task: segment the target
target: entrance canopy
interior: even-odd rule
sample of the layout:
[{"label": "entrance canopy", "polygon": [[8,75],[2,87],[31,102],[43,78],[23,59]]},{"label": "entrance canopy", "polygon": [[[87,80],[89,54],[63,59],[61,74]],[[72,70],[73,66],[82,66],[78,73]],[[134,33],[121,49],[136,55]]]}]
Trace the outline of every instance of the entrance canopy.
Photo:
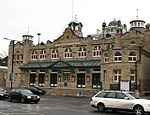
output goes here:
[{"label": "entrance canopy", "polygon": [[56,61],[40,62],[30,62],[27,64],[25,64],[19,68],[22,70],[67,70],[82,69],[100,69],[100,60],[81,60],[79,61]]}]

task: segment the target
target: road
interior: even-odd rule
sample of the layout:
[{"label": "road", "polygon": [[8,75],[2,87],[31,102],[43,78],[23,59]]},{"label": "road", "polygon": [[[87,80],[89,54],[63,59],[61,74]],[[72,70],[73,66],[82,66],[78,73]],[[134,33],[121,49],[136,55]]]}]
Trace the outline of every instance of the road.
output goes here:
[{"label": "road", "polygon": [[74,97],[56,96],[41,96],[41,99],[39,103],[37,104],[23,104],[19,102],[9,102],[6,100],[0,100],[0,115],[128,115],[133,115],[132,113],[122,112],[113,113],[112,111],[109,111],[105,113],[100,113],[94,108],[90,107],[89,102],[90,102],[90,98],[84,97]]}]

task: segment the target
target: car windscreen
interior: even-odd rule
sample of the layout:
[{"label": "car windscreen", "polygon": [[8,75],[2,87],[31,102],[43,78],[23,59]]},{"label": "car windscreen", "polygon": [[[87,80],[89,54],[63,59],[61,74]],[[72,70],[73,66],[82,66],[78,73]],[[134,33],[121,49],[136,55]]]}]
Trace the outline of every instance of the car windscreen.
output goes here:
[{"label": "car windscreen", "polygon": [[140,99],[140,97],[134,93],[126,93],[127,96],[131,99]]},{"label": "car windscreen", "polygon": [[31,94],[33,93],[29,90],[25,89],[21,89],[21,93]]}]

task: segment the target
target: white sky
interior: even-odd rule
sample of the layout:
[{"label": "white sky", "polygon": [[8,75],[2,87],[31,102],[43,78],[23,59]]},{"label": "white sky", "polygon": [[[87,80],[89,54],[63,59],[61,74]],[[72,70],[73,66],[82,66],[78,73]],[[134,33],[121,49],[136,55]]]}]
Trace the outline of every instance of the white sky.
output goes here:
[{"label": "white sky", "polygon": [[[29,28],[29,34],[33,35],[34,36],[33,40],[35,45],[36,44],[38,43],[38,38],[37,33],[41,33],[40,42],[46,43],[48,39],[49,40],[54,41],[52,40],[57,39],[68,25],[72,19],[72,15],[74,18],[76,14],[77,15],[77,19],[83,24],[83,35],[86,36],[89,34],[95,34],[97,29],[101,29],[101,24],[105,21],[107,25],[111,21],[115,19],[118,20],[120,19],[123,24],[127,24],[129,30],[129,22],[135,19],[136,19],[137,13],[137,8],[138,10],[138,17],[146,22],[147,23],[145,24],[150,23],[150,4],[149,0],[5,0],[0,0],[0,43],[1,41],[0,49],[0,53],[6,52],[8,55],[8,50],[9,42],[11,41],[5,40],[2,38],[6,38],[18,40],[22,41],[22,35],[27,34],[28,30],[28,26]],[[72,1],[73,1],[73,8],[72,5]]]}]

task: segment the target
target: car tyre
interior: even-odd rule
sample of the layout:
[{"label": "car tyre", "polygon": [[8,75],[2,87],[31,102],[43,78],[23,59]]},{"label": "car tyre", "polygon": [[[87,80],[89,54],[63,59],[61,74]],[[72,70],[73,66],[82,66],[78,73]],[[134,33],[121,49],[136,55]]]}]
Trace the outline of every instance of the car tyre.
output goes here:
[{"label": "car tyre", "polygon": [[144,115],[144,110],[142,106],[138,105],[136,105],[133,110],[135,115]]},{"label": "car tyre", "polygon": [[9,103],[10,102],[12,102],[12,97],[10,95],[8,98]]},{"label": "car tyre", "polygon": [[103,103],[99,103],[97,106],[97,110],[100,112],[105,112],[106,110],[105,105]]},{"label": "car tyre", "polygon": [[21,99],[21,103],[25,103],[25,98],[23,96]]}]

